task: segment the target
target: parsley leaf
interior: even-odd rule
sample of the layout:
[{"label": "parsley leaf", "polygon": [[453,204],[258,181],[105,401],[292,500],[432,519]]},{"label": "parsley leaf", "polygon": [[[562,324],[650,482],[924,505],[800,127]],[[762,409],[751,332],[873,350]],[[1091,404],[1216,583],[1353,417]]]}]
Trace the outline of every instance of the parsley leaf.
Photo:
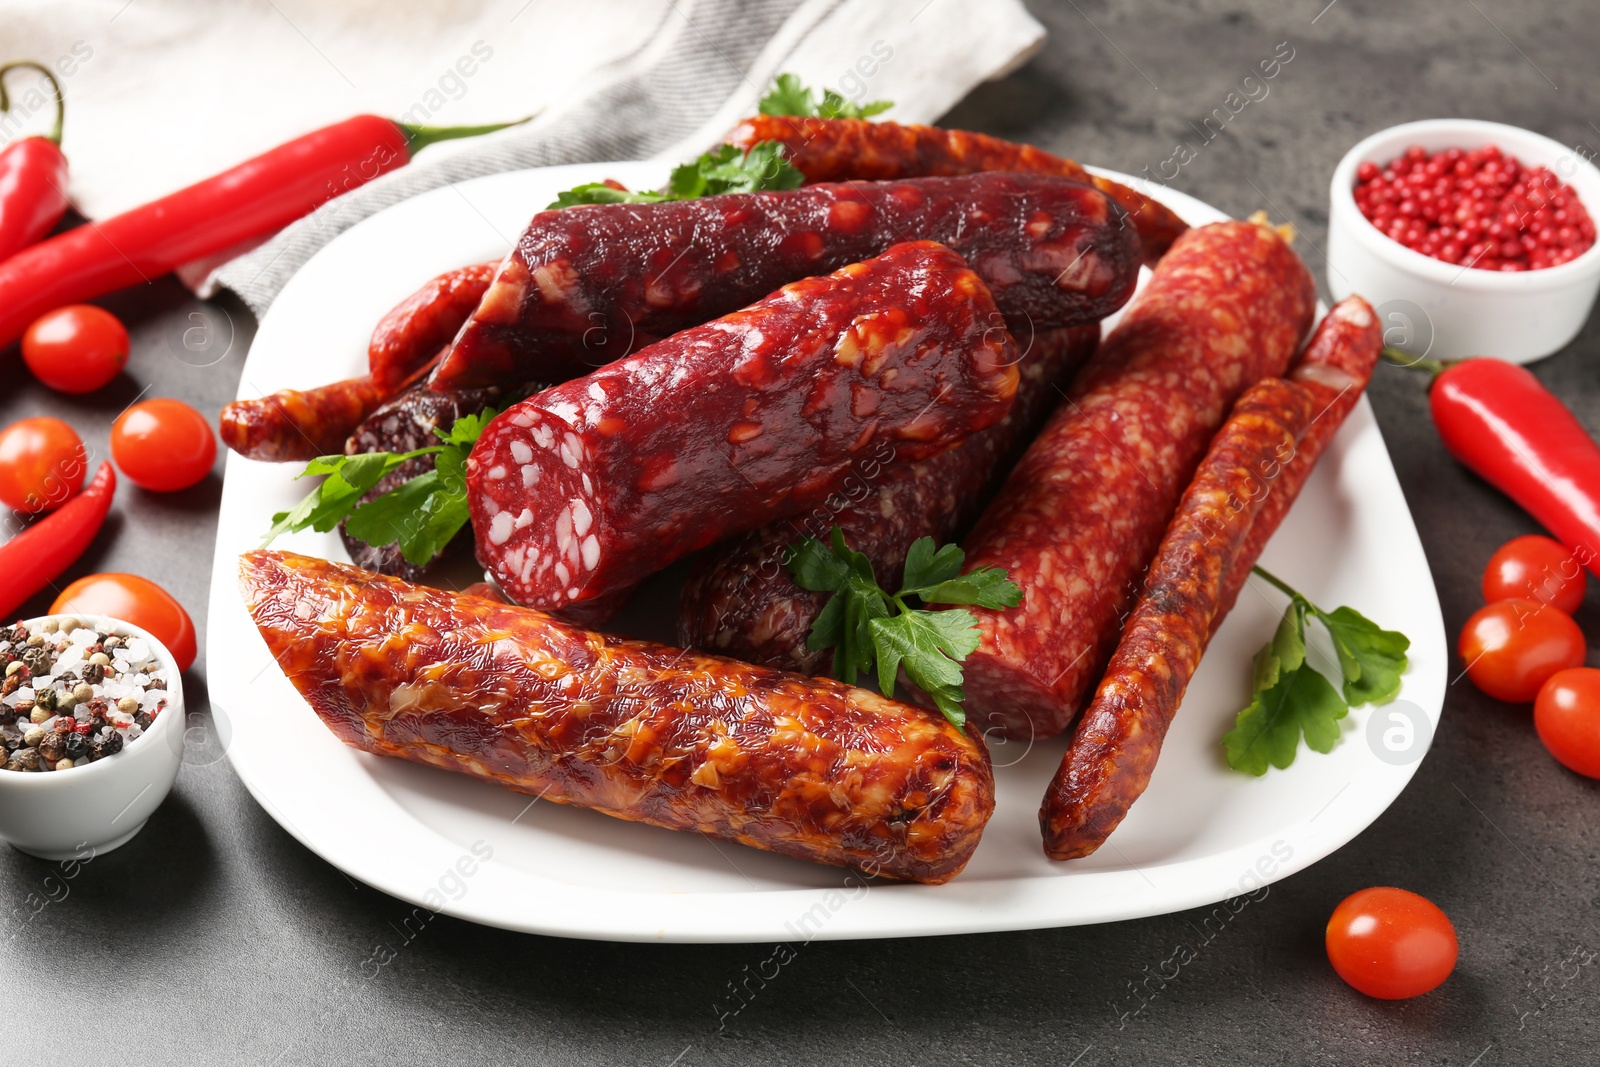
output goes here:
[{"label": "parsley leaf", "polygon": [[292,508],[273,515],[273,523],[261,545],[265,548],[279,535],[309,528],[323,533],[333,529],[380,479],[410,459],[443,451],[439,445],[403,454],[376,452],[354,456],[334,455],[318,457],[310,461],[297,478],[326,474],[326,479]]},{"label": "parsley leaf", "polygon": [[601,182],[585,183],[557,194],[557,199],[547,206],[547,210],[562,209],[569,207],[588,204],[633,203],[656,203],[675,198],[668,195],[656,192],[634,192]]},{"label": "parsley leaf", "polygon": [[[443,444],[403,453],[374,452],[348,456],[324,456],[311,461],[298,477],[327,475],[324,481],[291,509],[273,515],[273,523],[262,543],[264,547],[281,534],[311,528],[324,533],[345,519],[347,534],[374,546],[398,543],[405,560],[420,567],[439,554],[470,518],[465,483],[465,459],[496,411],[490,409],[457,419],[448,431],[434,429]],[[362,499],[382,478],[410,460],[428,455],[436,456],[435,467],[364,503]]]},{"label": "parsley leaf", "polygon": [[1386,703],[1397,697],[1407,662],[1408,638],[1400,632],[1384,630],[1351,608],[1342,606],[1329,613],[1314,608],[1315,615],[1327,628],[1332,637],[1342,670],[1344,698],[1352,705]]},{"label": "parsley leaf", "polygon": [[[1285,769],[1294,761],[1302,734],[1311,750],[1326,754],[1338,743],[1340,725],[1350,706],[1387,703],[1398,694],[1407,662],[1408,638],[1397,632],[1384,630],[1348,606],[1325,612],[1285,583],[1258,567],[1256,572],[1291,598],[1272,640],[1254,659],[1254,692],[1251,703],[1237,715],[1234,728],[1222,738],[1228,765],[1259,777],[1270,766]],[[1309,616],[1323,622],[1334,642],[1342,678],[1342,691],[1311,666],[1306,657],[1305,622]]]},{"label": "parsley leaf", "polygon": [[645,203],[685,200],[726,193],[799,188],[805,176],[785,158],[780,143],[768,141],[757,143],[746,153],[733,145],[724,145],[672,170],[667,191],[630,191],[605,183],[586,183],[560,193],[547,209],[561,209],[582,204]]},{"label": "parsley leaf", "polygon": [[963,553],[956,544],[937,548],[931,536],[917,539],[907,552],[903,588],[892,596],[879,586],[867,556],[848,547],[841,528],[834,526],[828,544],[809,536],[796,544],[788,566],[797,584],[806,589],[833,594],[811,627],[806,646],[811,650],[834,649],[834,676],[853,685],[858,674],[876,671],[879,688],[892,698],[900,670],[958,727],[965,724],[962,662],[979,646],[979,633],[974,615],[962,609],[932,610],[908,606],[907,599],[915,596],[925,604],[973,604],[988,607],[1009,607],[1020,603],[1022,593],[1001,568],[986,567],[962,576]]},{"label": "parsley leaf", "polygon": [[850,102],[835,90],[825,88],[820,103],[815,99],[814,91],[804,85],[797,75],[790,73],[776,75],[771,90],[759,101],[758,112],[765,115],[780,116],[865,119],[886,111],[894,105],[892,101],[881,100],[858,104]]},{"label": "parsley leaf", "polygon": [[774,79],[772,87],[759,103],[757,108],[760,114],[778,116],[811,116],[815,114],[815,104],[812,90],[804,85],[798,75],[791,73],[780,73]]}]

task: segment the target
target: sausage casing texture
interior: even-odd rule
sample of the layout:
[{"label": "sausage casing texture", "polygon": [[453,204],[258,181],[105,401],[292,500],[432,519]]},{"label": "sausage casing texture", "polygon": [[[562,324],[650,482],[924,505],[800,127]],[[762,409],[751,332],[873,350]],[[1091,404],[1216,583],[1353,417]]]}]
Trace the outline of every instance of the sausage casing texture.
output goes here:
[{"label": "sausage casing texture", "polygon": [[369,376],[389,395],[396,393],[437,353],[452,340],[478,305],[498,270],[499,262],[468,266],[445,272],[432,279],[388,312],[378,323],[368,344]]},{"label": "sausage casing texture", "polygon": [[757,115],[742,121],[724,140],[747,151],[756,144],[768,140],[781,144],[789,161],[812,182],[883,180],[989,172],[1008,172],[1054,174],[1089,183],[1117,201],[1138,233],[1145,261],[1152,266],[1188,226],[1172,210],[1125,185],[1090,173],[1078,163],[1035,148],[979,133],[886,121]]},{"label": "sausage casing texture", "polygon": [[1277,530],[1324,451],[1357,403],[1368,384],[1383,351],[1383,327],[1373,307],[1360,296],[1351,296],[1335,305],[1321,321],[1287,377],[1308,391],[1316,407],[1314,418],[1297,443],[1294,458],[1284,465],[1251,525],[1248,544],[1238,555],[1226,580],[1212,627],[1214,632],[1232,608],[1273,533]]},{"label": "sausage casing texture", "polygon": [[[458,418],[492,407],[500,409],[537,391],[533,385],[436,393],[418,382],[378,407],[345,442],[344,451],[347,455],[383,451],[402,454],[440,443],[435,430],[448,431]],[[420,567],[405,560],[398,544],[372,545],[348,535],[345,520],[339,523],[339,534],[353,563],[365,569],[414,581],[426,574],[438,560],[471,542],[470,533],[464,527],[441,554]],[[435,457],[431,455],[408,460],[376,483],[362,498],[365,503],[434,468]]]},{"label": "sausage casing texture", "polygon": [[346,439],[386,397],[385,390],[368,376],[339,381],[308,390],[284,390],[259,398],[233,401],[223,407],[219,422],[219,435],[224,445],[249,459],[272,462],[304,461],[340,452]]},{"label": "sausage casing texture", "polygon": [[496,263],[451,270],[431,280],[381,318],[369,341],[369,374],[307,390],[284,390],[259,398],[231,402],[222,409],[218,432],[225,446],[249,459],[273,462],[305,461],[339,452],[344,443],[381,404],[413,381],[463,325],[492,278]]},{"label": "sausage casing texture", "polygon": [[849,546],[867,556],[882,584],[895,589],[910,543],[925,535],[943,544],[963,534],[1055,404],[1072,375],[1093,350],[1099,338],[1098,326],[1039,332],[1029,344],[1017,338],[1022,351],[1017,399],[1006,418],[945,453],[913,463],[895,463],[892,455],[860,472],[858,478],[810,513],[767,526],[715,547],[690,573],[680,601],[679,641],[687,646],[756,663],[809,674],[825,673],[832,652],[805,648],[809,631],[829,596],[796,586],[786,566],[790,546],[805,536],[826,539],[833,526],[839,525]]},{"label": "sausage casing texture", "polygon": [[560,381],[582,374],[685,328],[697,326],[758,300],[785,284],[875,256],[899,241],[933,240],[948,244],[986,281],[1007,320],[1043,330],[1098,322],[1126,302],[1137,280],[1139,245],[1115,202],[1090,186],[1050,175],[982,174],[900,182],[821,185],[792,190],[720,195],[680,202],[579,206],[535,215],[471,319],[431,377],[433,389],[460,388],[532,379]]},{"label": "sausage casing texture", "polygon": [[468,494],[479,560],[511,598],[525,605],[557,611],[623,590],[694,549],[809,510],[838,490],[856,468],[886,446],[908,462],[936,454],[1005,417],[1020,380],[1015,347],[985,286],[954,251],[930,242],[912,242],[824,277],[803,279],[732,315],[681,333],[580,379],[553,387],[505,411],[483,432],[467,463]]},{"label": "sausage casing texture", "polygon": [[1251,526],[1285,464],[1293,459],[1296,441],[1316,412],[1310,391],[1278,377],[1257,382],[1241,396],[1207,452],[1167,528],[1109,664],[1046,793],[1039,817],[1046,853],[1056,860],[1092,854],[1118,825],[1148,785],[1166,732],[1206,647],[1227,576],[1249,545]]},{"label": "sausage casing texture", "polygon": [[240,592],[278,665],[337,737],[362,750],[463,773],[551,801],[588,807],[615,817],[732,840],[779,853],[899,879],[939,884],[958,874],[974,851],[994,804],[993,776],[982,743],[927,711],[840,684],[580,629],[531,610],[433,589],[290,553],[257,550],[240,557]]},{"label": "sausage casing texture", "polygon": [[1016,739],[1053,736],[1067,729],[1114,646],[1122,617],[1199,460],[1234,400],[1253,382],[1283,374],[1312,320],[1315,296],[1311,274],[1270,226],[1226,221],[1192,230],[1178,239],[1115,329],[1110,332],[965,542],[967,565],[1004,567],[1025,594],[1019,607],[1000,610],[976,608],[981,644],[965,661],[966,710],[981,723]]}]

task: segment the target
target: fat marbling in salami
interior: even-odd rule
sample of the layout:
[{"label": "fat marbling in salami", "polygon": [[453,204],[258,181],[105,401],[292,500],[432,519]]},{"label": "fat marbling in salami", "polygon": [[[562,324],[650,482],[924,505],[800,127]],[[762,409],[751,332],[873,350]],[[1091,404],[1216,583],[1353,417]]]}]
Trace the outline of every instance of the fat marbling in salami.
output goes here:
[{"label": "fat marbling in salami", "polygon": [[865,554],[885,587],[897,588],[906,553],[915,539],[929,535],[941,544],[962,536],[1099,340],[1099,326],[1039,332],[1029,343],[1018,337],[1021,360],[1017,400],[1005,419],[946,452],[914,463],[896,463],[891,450],[864,460],[845,486],[811,512],[783,520],[713,548],[690,574],[680,601],[679,641],[690,647],[806,674],[826,673],[832,652],[805,648],[809,631],[829,596],[798,587],[785,566],[793,544],[807,536],[825,539],[837,524],[850,547]]},{"label": "fat marbling in salami", "polygon": [[826,276],[798,281],[735,314],[681,333],[587,376],[544,391],[504,412],[483,432],[467,463],[468,494],[479,559],[512,600],[556,612],[624,590],[692,550],[811,509],[838,490],[859,460],[885,444],[907,462],[937,454],[1005,417],[1020,380],[1015,346],[984,284],[954,251],[932,242],[912,242]]}]

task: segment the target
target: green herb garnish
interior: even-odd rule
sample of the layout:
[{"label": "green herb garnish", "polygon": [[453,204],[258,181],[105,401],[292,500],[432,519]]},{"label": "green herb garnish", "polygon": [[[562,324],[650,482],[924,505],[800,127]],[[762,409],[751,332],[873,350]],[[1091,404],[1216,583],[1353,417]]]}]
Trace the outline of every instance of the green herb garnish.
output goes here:
[{"label": "green herb garnish", "polygon": [[881,113],[894,106],[892,101],[881,100],[858,104],[851,103],[835,90],[825,88],[820,103],[816,100],[812,89],[805,86],[797,75],[790,73],[776,75],[772,89],[759,101],[758,110],[763,115],[782,116],[865,119]]},{"label": "green herb garnish", "polygon": [[[346,533],[375,547],[397,542],[406,561],[420,567],[440,553],[470,518],[465,485],[465,461],[484,428],[497,414],[493,408],[459,418],[448,431],[433,430],[443,443],[400,454],[385,452],[324,456],[311,460],[297,478],[326,474],[325,480],[292,508],[274,515],[273,524],[262,541],[263,548],[280,535],[309,528],[325,533],[347,518]],[[367,502],[360,499],[385,476],[413,458],[436,455],[434,469],[417,476]]]},{"label": "green herb garnish", "polygon": [[879,585],[867,556],[848,547],[841,528],[834,526],[829,545],[809,536],[796,544],[789,568],[797,584],[806,589],[833,594],[809,631],[807,646],[811,650],[834,649],[834,676],[853,685],[858,674],[876,672],[881,691],[892,698],[901,668],[912,683],[927,693],[950,722],[959,727],[965,724],[962,661],[978,647],[979,637],[975,616],[960,608],[937,610],[909,606],[908,597],[923,605],[944,604],[1004,608],[1020,604],[1023,594],[1000,567],[984,567],[961,575],[964,553],[953,543],[937,549],[931,536],[917,539],[906,556],[902,588],[892,596]]},{"label": "green herb garnish", "polygon": [[[1222,739],[1229,767],[1261,776],[1270,765],[1285,770],[1294,760],[1302,734],[1311,750],[1327,754],[1339,740],[1339,722],[1353,705],[1389,703],[1399,694],[1409,641],[1402,633],[1385,630],[1348,606],[1325,612],[1291,587],[1258,566],[1255,572],[1292,598],[1272,639],[1254,658],[1254,699],[1236,718],[1235,727]],[[1309,615],[1323,623],[1333,640],[1343,681],[1339,689],[1306,662],[1305,621]]]},{"label": "green herb garnish", "polygon": [[586,204],[625,203],[652,203],[693,199],[717,194],[799,188],[805,176],[787,160],[778,142],[766,141],[754,145],[747,153],[732,145],[725,145],[673,169],[666,192],[649,191],[633,192],[602,183],[587,183],[560,193],[548,209],[557,209]]}]

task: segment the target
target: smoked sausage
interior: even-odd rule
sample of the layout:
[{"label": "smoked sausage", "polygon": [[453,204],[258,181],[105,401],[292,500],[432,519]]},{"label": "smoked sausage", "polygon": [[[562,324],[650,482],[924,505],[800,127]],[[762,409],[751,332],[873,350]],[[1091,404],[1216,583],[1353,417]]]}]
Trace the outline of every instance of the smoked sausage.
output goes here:
[{"label": "smoked sausage", "polygon": [[468,495],[479,559],[507,595],[523,605],[556,611],[619,592],[698,547],[810,510],[838,490],[858,464],[885,444],[907,462],[935,455],[1006,416],[1020,380],[1014,344],[986,287],[954,251],[932,242],[910,242],[829,275],[795,282],[744,310],[679,334],[582,378],[553,387],[505,411],[485,429],[467,462]]},{"label": "smoked sausage", "polygon": [[1089,186],[1056,176],[996,173],[897,182],[826,185],[661,203],[584,205],[535,215],[480,304],[429,380],[440,391],[536,379],[563,382],[688,327],[697,326],[763,298],[783,285],[877,255],[893,244],[911,240],[940,240],[962,255],[989,287],[1006,319],[1030,331],[1097,323],[1127,301],[1138,278],[1139,244],[1113,200]]},{"label": "smoked sausage", "polygon": [[257,550],[240,557],[240,593],[277,663],[333,734],[356,748],[473,776],[552,802],[587,807],[614,817],[708,835],[815,862],[845,866],[889,878],[937,884],[956,876],[971,856],[994,807],[994,780],[982,743],[934,713],[841,684],[579,629],[540,612],[416,585],[293,553]]},{"label": "smoked sausage", "polygon": [[306,461],[340,451],[346,439],[384,402],[417,378],[459,330],[487,288],[497,264],[482,264],[446,272],[428,282],[385,315],[373,332],[368,347],[369,374],[306,390],[283,390],[264,397],[234,401],[224,406],[219,421],[219,435],[226,446],[249,459],[272,462]]},{"label": "smoked sausage", "polygon": [[808,632],[829,596],[798,587],[786,567],[792,544],[807,536],[826,540],[833,526],[839,525],[850,548],[866,554],[883,586],[897,588],[907,549],[920,536],[930,536],[942,544],[963,534],[1055,404],[1073,374],[1098,343],[1099,326],[1040,332],[1022,353],[1017,400],[1004,420],[940,455],[913,463],[896,463],[888,453],[812,512],[773,524],[718,546],[689,574],[680,602],[679,639],[685,646],[806,674],[825,673],[832,652],[806,649]]},{"label": "smoked sausage", "polygon": [[1138,233],[1145,262],[1152,266],[1188,226],[1171,209],[1123,184],[1090,173],[1078,163],[1035,148],[979,133],[928,126],[856,119],[756,115],[741,122],[724,140],[747,151],[756,144],[770,140],[782,145],[787,159],[812,182],[870,181],[1002,171],[1059,175],[1093,185],[1117,201]]},{"label": "smoked sausage", "polygon": [[1213,633],[1232,608],[1273,533],[1278,528],[1318,460],[1364,392],[1380,358],[1383,346],[1382,325],[1373,307],[1361,296],[1351,296],[1335,305],[1323,319],[1287,377],[1308,391],[1317,409],[1312,422],[1299,439],[1293,459],[1284,465],[1250,527],[1249,539],[1226,578],[1213,625]]},{"label": "smoked sausage", "polygon": [[1283,374],[1311,323],[1316,296],[1310,274],[1277,231],[1256,222],[1221,222],[1185,232],[1158,265],[1149,283],[1096,353],[964,543],[969,567],[1003,566],[1025,594],[1019,607],[999,610],[976,608],[981,644],[965,661],[966,709],[978,721],[1016,739],[1053,736],[1068,728],[1113,649],[1120,625],[1185,486],[1232,403],[1251,383]]},{"label": "smoked sausage", "polygon": [[1207,452],[1167,528],[1109,664],[1046,793],[1039,818],[1046,852],[1053,859],[1077,858],[1094,852],[1118,825],[1147,786],[1167,730],[1206,647],[1227,575],[1247,550],[1251,526],[1263,502],[1273,497],[1275,480],[1294,454],[1296,440],[1316,413],[1310,391],[1283,379],[1270,377],[1245,391]]}]

